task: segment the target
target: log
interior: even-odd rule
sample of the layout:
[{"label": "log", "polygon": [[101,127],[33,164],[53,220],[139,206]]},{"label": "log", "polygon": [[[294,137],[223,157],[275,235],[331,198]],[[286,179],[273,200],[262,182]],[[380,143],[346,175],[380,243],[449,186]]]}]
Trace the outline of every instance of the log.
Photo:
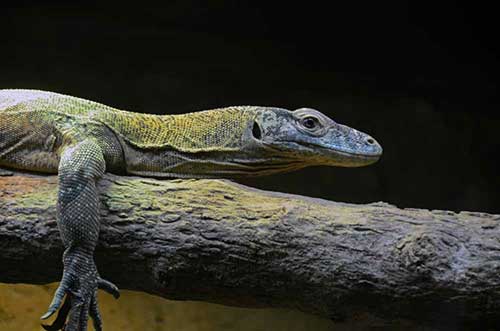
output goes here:
[{"label": "log", "polygon": [[[500,317],[500,215],[482,213],[400,208],[380,202],[363,205],[344,203],[254,189],[226,180],[163,180],[107,175],[100,181],[102,226],[95,259],[102,276],[115,282],[120,288],[141,291],[174,300],[197,300],[246,307],[277,307],[292,308],[338,320],[365,317],[387,320],[406,319],[442,325],[499,325]],[[63,251],[55,219],[57,177],[13,172],[10,176],[0,176],[0,282],[42,284],[60,280],[62,272],[61,255]]]}]

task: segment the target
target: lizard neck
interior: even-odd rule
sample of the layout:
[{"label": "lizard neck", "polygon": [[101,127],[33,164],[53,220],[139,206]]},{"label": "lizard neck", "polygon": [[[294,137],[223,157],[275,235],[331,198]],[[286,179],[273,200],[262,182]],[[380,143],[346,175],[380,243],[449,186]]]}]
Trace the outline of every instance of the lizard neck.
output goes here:
[{"label": "lizard neck", "polygon": [[267,149],[253,137],[252,129],[259,107],[232,107],[179,115],[152,115],[125,113],[118,114],[118,118],[107,121],[117,136],[123,149],[127,173],[141,176],[191,178],[218,178],[225,177],[258,176],[295,170],[304,167],[304,163],[288,158],[280,153]]},{"label": "lizard neck", "polygon": [[152,115],[122,112],[108,114],[105,122],[115,133],[118,138],[123,149],[127,173],[144,176],[167,177],[228,177],[266,174],[281,171],[284,166],[290,167],[289,161],[280,163],[274,155],[267,155],[261,151],[255,153],[256,143],[252,135],[252,125],[259,107],[232,107],[178,115]]}]

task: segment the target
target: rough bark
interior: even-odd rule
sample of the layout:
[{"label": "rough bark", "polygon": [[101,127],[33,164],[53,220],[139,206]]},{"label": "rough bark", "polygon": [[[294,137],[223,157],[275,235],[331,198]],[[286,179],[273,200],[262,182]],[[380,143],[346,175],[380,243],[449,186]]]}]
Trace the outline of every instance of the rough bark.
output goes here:
[{"label": "rough bark", "polygon": [[[102,276],[113,281],[122,288],[143,291],[171,299],[198,300],[250,307],[288,307],[338,319],[365,316],[387,320],[404,318],[454,327],[470,323],[486,325],[500,324],[500,215],[471,212],[432,211],[419,209],[401,209],[385,203],[357,205],[258,190],[222,180],[161,180],[107,175],[100,181],[102,228],[96,258]],[[59,280],[61,273],[61,255],[63,250],[55,220],[57,177],[20,174],[0,177],[0,282],[41,284]]]}]

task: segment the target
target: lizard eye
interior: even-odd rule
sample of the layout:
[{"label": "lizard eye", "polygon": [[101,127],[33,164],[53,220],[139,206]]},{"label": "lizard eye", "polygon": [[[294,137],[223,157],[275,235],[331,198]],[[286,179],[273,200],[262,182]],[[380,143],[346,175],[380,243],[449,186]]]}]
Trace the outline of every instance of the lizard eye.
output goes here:
[{"label": "lizard eye", "polygon": [[319,122],[317,118],[310,116],[309,116],[302,119],[302,124],[305,128],[309,129],[313,129],[317,127],[319,124]]}]

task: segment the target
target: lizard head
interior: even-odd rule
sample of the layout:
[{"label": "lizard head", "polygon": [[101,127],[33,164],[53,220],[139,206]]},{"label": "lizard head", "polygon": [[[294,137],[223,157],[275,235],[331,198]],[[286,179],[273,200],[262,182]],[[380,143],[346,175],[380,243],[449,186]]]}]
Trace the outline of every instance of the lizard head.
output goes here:
[{"label": "lizard head", "polygon": [[306,165],[328,165],[348,167],[364,166],[376,162],[382,154],[382,148],[376,140],[367,134],[336,122],[320,112],[310,108],[301,108],[294,111],[278,108],[262,108],[257,114],[251,127],[254,140],[263,148],[269,151],[273,151],[277,154],[281,153],[292,159],[302,162]]}]

